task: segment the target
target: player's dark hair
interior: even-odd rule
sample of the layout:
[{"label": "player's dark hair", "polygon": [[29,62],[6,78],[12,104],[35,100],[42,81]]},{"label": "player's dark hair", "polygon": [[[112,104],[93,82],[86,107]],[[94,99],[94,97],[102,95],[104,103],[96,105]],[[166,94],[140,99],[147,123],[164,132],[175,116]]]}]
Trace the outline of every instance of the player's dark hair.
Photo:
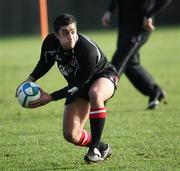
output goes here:
[{"label": "player's dark hair", "polygon": [[75,17],[71,14],[63,13],[65,14],[62,14],[55,18],[54,23],[53,21],[54,30],[57,34],[62,26],[66,26],[70,24],[75,23],[76,26],[77,24],[77,22]]}]

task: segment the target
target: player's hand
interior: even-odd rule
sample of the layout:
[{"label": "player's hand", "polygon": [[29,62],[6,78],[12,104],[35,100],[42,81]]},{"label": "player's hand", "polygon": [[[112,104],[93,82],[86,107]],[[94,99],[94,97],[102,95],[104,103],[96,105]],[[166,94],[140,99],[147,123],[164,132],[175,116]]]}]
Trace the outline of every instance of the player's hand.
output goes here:
[{"label": "player's hand", "polygon": [[53,100],[50,94],[49,94],[45,92],[41,89],[40,88],[41,94],[40,98],[30,103],[30,108],[34,108],[42,106],[52,101],[53,101]]},{"label": "player's hand", "polygon": [[109,27],[110,25],[111,13],[108,11],[106,11],[103,16],[102,19],[102,25],[106,27]]},{"label": "player's hand", "polygon": [[143,24],[144,29],[148,31],[148,32],[152,32],[155,28],[153,24],[153,19],[152,18],[148,18],[144,17]]}]

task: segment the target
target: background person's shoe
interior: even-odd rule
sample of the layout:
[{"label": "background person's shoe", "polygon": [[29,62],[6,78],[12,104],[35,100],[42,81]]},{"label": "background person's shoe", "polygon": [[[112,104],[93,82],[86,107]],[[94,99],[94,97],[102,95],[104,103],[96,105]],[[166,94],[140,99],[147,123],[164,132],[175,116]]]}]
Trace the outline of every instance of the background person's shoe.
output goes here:
[{"label": "background person's shoe", "polygon": [[159,89],[157,89],[155,93],[151,96],[149,97],[149,101],[147,109],[156,109],[160,102],[164,101],[164,104],[167,104],[167,102],[165,98],[166,97],[166,93],[163,91]]}]

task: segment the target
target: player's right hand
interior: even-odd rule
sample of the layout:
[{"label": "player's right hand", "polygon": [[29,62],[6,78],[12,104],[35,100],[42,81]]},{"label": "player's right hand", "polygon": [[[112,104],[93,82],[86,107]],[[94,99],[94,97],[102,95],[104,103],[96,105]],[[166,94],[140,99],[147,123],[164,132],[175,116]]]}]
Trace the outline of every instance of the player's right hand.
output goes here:
[{"label": "player's right hand", "polygon": [[155,28],[153,24],[153,19],[152,18],[148,18],[144,17],[143,25],[144,29],[148,31],[149,32],[155,31],[154,30]]}]

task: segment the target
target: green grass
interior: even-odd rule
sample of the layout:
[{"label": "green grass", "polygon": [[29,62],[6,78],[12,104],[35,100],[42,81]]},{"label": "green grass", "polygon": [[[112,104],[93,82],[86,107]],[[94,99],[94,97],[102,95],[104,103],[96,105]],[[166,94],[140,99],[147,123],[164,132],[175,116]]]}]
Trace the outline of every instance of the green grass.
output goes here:
[{"label": "green grass", "polygon": [[[52,103],[37,109],[25,109],[20,106],[14,96],[17,85],[28,76],[39,58],[41,43],[40,37],[22,37],[4,38],[0,39],[0,142],[0,170],[4,171],[15,170],[63,170],[86,171],[90,170],[105,171],[132,171],[136,170],[155,171],[175,171],[180,170],[180,91],[180,27],[172,27],[168,28],[157,28],[146,45],[141,49],[141,61],[144,67],[152,74],[154,78],[167,92],[168,105],[161,105],[156,111],[145,111],[148,99],[135,90],[123,75],[114,98],[107,103],[108,115],[102,139],[112,145],[113,151],[112,158],[102,163],[94,165],[88,165],[84,163],[83,157],[87,150],[70,144],[63,139],[62,132],[62,117],[64,105],[64,100]],[[96,41],[110,60],[116,45],[116,30],[103,32],[101,31],[85,33]],[[49,92],[51,92],[66,84],[55,66],[45,77],[38,81],[42,88]],[[85,126],[89,129],[89,123]]]}]

